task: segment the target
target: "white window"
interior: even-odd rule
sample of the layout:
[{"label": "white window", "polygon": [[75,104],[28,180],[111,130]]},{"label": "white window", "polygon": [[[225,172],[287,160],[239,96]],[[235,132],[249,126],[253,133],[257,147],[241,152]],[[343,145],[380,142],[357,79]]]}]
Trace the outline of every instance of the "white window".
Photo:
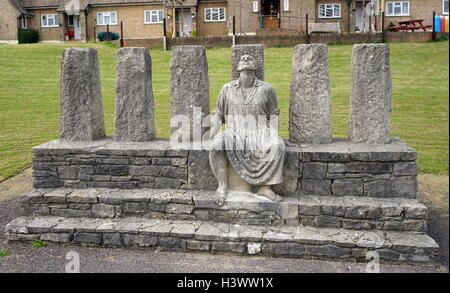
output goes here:
[{"label": "white window", "polygon": [[226,19],[226,15],[225,8],[206,8],[205,11],[205,22],[210,22],[225,21]]},{"label": "white window", "polygon": [[41,17],[41,26],[44,27],[58,27],[59,25],[59,21],[58,14],[42,14]]},{"label": "white window", "polygon": [[341,16],[341,5],[339,4],[319,4],[319,18],[340,18]]},{"label": "white window", "polygon": [[443,14],[448,15],[449,13],[449,0],[443,0]]},{"label": "white window", "polygon": [[258,1],[253,1],[253,12],[259,12],[259,5]]},{"label": "white window", "polygon": [[409,16],[409,1],[396,1],[394,2],[386,2],[386,16]]},{"label": "white window", "polygon": [[21,19],[21,29],[27,29],[28,26],[27,19],[24,15]]},{"label": "white window", "polygon": [[284,0],[283,6],[283,10],[285,11],[289,11],[289,0]]},{"label": "white window", "polygon": [[154,24],[163,23],[163,10],[147,10],[145,11],[144,12],[144,17],[145,15],[144,22],[146,24]]},{"label": "white window", "polygon": [[97,25],[117,25],[117,13],[115,12],[98,12],[97,15]]}]

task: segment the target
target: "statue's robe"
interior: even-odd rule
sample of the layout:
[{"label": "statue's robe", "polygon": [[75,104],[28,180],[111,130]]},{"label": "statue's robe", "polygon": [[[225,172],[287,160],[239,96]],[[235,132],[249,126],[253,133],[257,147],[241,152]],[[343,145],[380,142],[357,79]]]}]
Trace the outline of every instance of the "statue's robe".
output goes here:
[{"label": "statue's robe", "polygon": [[256,79],[248,95],[241,90],[238,79],[224,85],[218,97],[217,106],[213,113],[222,120],[226,127],[222,134],[217,136],[225,150],[229,161],[237,174],[250,185],[272,185],[281,183],[285,150],[284,141],[278,136],[277,125],[279,112],[274,88],[268,83]]}]

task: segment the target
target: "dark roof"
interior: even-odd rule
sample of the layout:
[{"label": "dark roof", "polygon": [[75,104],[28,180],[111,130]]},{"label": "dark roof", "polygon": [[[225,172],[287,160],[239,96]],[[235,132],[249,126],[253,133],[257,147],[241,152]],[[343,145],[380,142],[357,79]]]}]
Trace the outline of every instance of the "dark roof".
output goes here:
[{"label": "dark roof", "polygon": [[[118,5],[125,4],[158,3],[162,3],[164,0],[79,0],[80,4],[80,10],[85,10],[88,5],[116,4]],[[57,7],[59,10],[64,11],[66,6],[70,3],[71,0],[14,0],[23,2],[23,7],[27,8],[52,7]]]},{"label": "dark roof", "polygon": [[162,0],[88,0],[89,4],[93,5],[106,4],[130,4],[139,3],[161,3],[164,1]]},{"label": "dark roof", "polygon": [[[184,0],[183,2],[183,6],[186,7],[193,7],[197,6],[197,4],[198,0]],[[172,2],[170,0],[166,0],[166,7],[172,7]],[[182,5],[179,5],[176,1],[175,3],[175,7],[179,7]]]},{"label": "dark roof", "polygon": [[23,8],[24,7],[28,9],[30,8],[41,7],[59,7],[61,2],[64,0],[21,0],[23,4]]},{"label": "dark roof", "polygon": [[[110,5],[133,4],[140,4],[159,3],[163,3],[163,0],[80,0],[80,10],[85,10],[88,5],[104,5],[108,4]],[[19,1],[23,2],[23,7],[28,8],[53,7],[57,7],[59,11],[64,11],[66,6],[71,0],[11,0],[14,1]],[[183,5],[186,7],[190,7],[197,6],[197,2],[200,0],[184,0]],[[167,7],[171,7],[172,4],[170,0],[166,0]],[[174,6],[178,7],[181,5],[177,4]]]},{"label": "dark roof", "polygon": [[[29,9],[34,8],[53,7],[58,8],[58,11],[65,11],[67,5],[73,0],[9,0],[13,2],[17,2],[22,4],[22,8],[24,11],[23,7]],[[84,10],[90,5],[94,6],[99,5],[104,5],[108,4],[111,5],[134,4],[140,4],[163,3],[165,0],[80,0],[80,10]],[[197,6],[197,3],[204,0],[184,0],[183,5],[186,7],[193,7]],[[166,0],[167,7],[171,7],[172,4],[170,0]],[[178,3],[174,6],[178,7],[180,6]]]},{"label": "dark roof", "polygon": [[27,15],[31,15],[33,14],[25,9],[24,9],[23,5],[22,0],[9,0],[12,5],[15,6],[18,11],[23,14]]}]

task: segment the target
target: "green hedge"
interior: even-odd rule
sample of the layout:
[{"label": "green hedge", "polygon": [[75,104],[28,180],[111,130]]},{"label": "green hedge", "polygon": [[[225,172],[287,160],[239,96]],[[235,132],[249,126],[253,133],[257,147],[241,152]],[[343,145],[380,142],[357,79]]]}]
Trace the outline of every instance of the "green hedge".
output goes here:
[{"label": "green hedge", "polygon": [[38,43],[39,41],[39,33],[37,30],[29,29],[21,29],[23,30],[19,30],[18,38],[19,42],[19,44],[32,43]]},{"label": "green hedge", "polygon": [[[97,36],[100,41],[106,41],[108,38],[108,33],[106,32],[99,32]],[[119,34],[113,32],[109,32],[109,40],[119,40],[120,36]]]}]

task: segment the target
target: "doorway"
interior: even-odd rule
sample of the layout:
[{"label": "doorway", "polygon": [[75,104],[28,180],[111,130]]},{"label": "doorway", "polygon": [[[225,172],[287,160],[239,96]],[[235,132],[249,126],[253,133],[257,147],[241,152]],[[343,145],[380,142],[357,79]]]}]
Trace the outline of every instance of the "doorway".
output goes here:
[{"label": "doorway", "polygon": [[[356,2],[355,19],[355,28],[356,32],[369,32],[370,26],[370,1],[363,1],[367,3],[360,2]],[[364,8],[363,4],[367,5]]]},{"label": "doorway", "polygon": [[261,12],[263,20],[263,27],[266,28],[279,28],[280,24],[280,0],[261,0]]},{"label": "doorway", "polygon": [[73,15],[74,34],[74,40],[81,40],[81,33],[80,20],[80,16],[78,15]]},{"label": "doorway", "polygon": [[[177,9],[176,12],[177,33],[178,36],[190,36],[192,32],[192,18],[190,9],[183,9],[183,13],[181,13],[181,9]],[[182,21],[179,20],[182,19]]]},{"label": "doorway", "polygon": [[185,10],[184,13],[183,30],[184,35],[189,36],[191,35],[192,29],[191,27],[192,23],[192,17],[190,11],[191,10]]},{"label": "doorway", "polygon": [[275,16],[279,16],[278,15],[280,11],[280,0],[262,0],[261,2],[262,14],[265,15],[270,16],[268,15]]}]

